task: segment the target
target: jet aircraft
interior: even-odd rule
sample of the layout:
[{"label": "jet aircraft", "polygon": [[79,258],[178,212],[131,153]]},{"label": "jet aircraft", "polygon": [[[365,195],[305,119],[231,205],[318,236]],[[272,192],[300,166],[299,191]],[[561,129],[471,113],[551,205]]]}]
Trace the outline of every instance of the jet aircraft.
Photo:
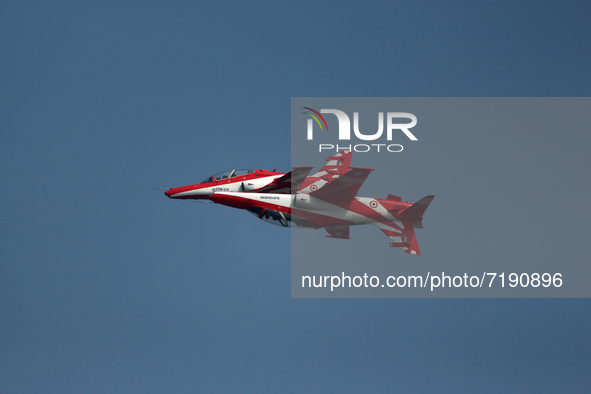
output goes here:
[{"label": "jet aircraft", "polygon": [[171,199],[184,199],[209,200],[219,204],[245,210],[270,223],[285,227],[324,228],[330,238],[349,239],[350,226],[369,224],[375,225],[389,238],[391,247],[398,247],[412,255],[420,255],[414,228],[422,228],[422,216],[435,196],[431,195],[424,197],[415,203],[403,202],[400,197],[390,194],[384,199],[368,197],[357,197],[357,193],[373,169],[350,166],[352,151],[342,151],[332,156],[328,156],[326,165],[313,175],[308,175],[314,167],[294,167],[290,173],[281,173],[262,170],[232,170],[209,176],[202,183],[169,189],[164,193]]}]

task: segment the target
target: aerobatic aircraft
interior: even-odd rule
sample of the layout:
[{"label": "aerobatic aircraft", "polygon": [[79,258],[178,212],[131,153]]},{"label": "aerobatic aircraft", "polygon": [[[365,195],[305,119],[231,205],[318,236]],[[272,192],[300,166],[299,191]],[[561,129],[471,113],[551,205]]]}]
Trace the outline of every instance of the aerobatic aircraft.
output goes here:
[{"label": "aerobatic aircraft", "polygon": [[426,196],[413,204],[402,201],[400,197],[390,194],[384,199],[368,197],[357,197],[357,193],[373,169],[356,167],[350,167],[351,151],[343,151],[328,157],[326,165],[313,175],[308,175],[314,167],[294,167],[290,173],[280,173],[262,170],[232,170],[209,176],[203,183],[169,189],[164,194],[173,199],[207,199],[216,203],[245,210],[270,223],[285,227],[324,228],[328,233],[327,237],[343,239],[349,239],[350,226],[369,224],[376,225],[390,240],[390,246],[400,248],[411,255],[420,255],[414,228],[422,228],[423,214],[433,199],[433,195]]}]

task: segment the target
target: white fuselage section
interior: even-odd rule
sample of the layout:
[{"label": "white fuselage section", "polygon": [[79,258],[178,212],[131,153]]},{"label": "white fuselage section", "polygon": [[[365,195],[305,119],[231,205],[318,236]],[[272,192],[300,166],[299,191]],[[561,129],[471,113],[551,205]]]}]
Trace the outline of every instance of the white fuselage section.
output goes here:
[{"label": "white fuselage section", "polygon": [[238,197],[242,200],[247,200],[254,206],[264,206],[269,209],[273,209],[281,211],[285,213],[292,213],[293,210],[302,211],[315,215],[319,215],[349,222],[353,225],[376,224],[375,213],[379,214],[388,220],[396,222],[402,226],[402,223],[397,219],[380,204],[375,199],[367,197],[355,197],[353,200],[361,204],[364,204],[359,206],[364,207],[362,212],[342,207],[311,196],[307,193],[289,194],[257,193],[235,192],[237,193],[225,192],[216,192],[216,196],[227,196]]},{"label": "white fuselage section", "polygon": [[221,193],[229,192],[233,193],[242,192],[249,192],[267,185],[282,175],[271,176],[248,180],[210,186],[198,188],[174,194],[172,197],[177,198],[193,196],[202,196],[209,197],[211,194],[220,192]]}]

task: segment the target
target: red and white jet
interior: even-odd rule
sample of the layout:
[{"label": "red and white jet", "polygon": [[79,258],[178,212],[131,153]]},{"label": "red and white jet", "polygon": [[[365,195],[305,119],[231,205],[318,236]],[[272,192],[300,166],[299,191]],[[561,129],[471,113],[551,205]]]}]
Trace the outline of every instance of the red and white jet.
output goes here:
[{"label": "red and white jet", "polygon": [[369,224],[376,225],[390,240],[390,246],[399,247],[407,253],[414,255],[420,254],[414,228],[422,228],[423,214],[433,199],[433,195],[426,196],[413,204],[402,201],[400,197],[391,194],[385,199],[356,196],[358,191],[373,169],[350,167],[351,151],[342,151],[333,156],[328,156],[326,165],[314,175],[308,176],[313,167],[294,167],[291,172],[285,174],[261,170],[232,170],[214,175],[199,184],[170,189],[164,193],[169,197],[176,199],[208,199],[216,203],[245,210],[270,223],[285,227],[324,228],[331,238],[349,239],[350,226]]}]

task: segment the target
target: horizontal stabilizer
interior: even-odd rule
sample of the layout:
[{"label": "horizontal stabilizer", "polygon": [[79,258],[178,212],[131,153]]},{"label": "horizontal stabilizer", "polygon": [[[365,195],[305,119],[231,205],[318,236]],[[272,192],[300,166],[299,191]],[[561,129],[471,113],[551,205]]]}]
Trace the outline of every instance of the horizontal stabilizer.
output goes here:
[{"label": "horizontal stabilizer", "polygon": [[401,233],[395,233],[391,231],[382,229],[383,232],[391,239],[390,246],[393,247],[399,247],[405,252],[412,255],[420,255],[420,251],[416,237],[413,224],[412,222],[403,222],[404,227]]},{"label": "horizontal stabilizer", "polygon": [[350,226],[328,226],[330,227],[325,227],[325,230],[330,234],[326,236],[332,238],[345,239],[349,239]]}]

